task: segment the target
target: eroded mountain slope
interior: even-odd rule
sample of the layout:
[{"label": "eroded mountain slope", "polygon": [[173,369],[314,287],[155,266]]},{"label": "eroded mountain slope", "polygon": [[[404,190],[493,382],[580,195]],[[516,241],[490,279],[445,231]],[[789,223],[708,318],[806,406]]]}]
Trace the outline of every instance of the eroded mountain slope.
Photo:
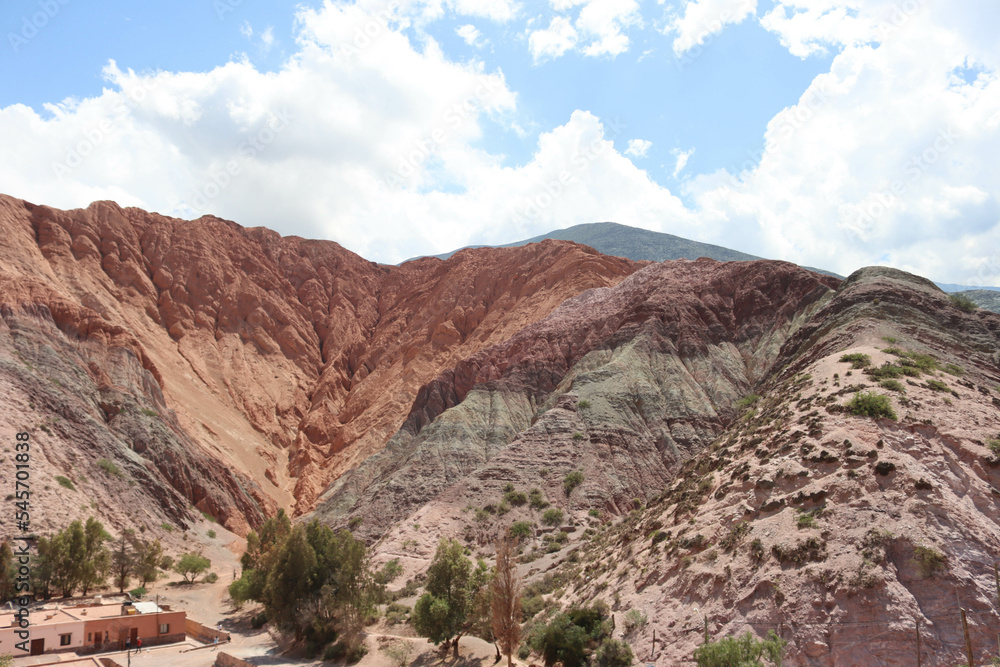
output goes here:
[{"label": "eroded mountain slope", "polygon": [[[952,305],[945,295],[924,280],[890,269],[865,269],[854,274],[784,345],[772,369],[754,388],[761,395],[708,447],[683,464],[677,476],[619,522],[604,507],[597,518],[581,511],[590,504],[543,479],[515,479],[515,491],[535,486],[545,487],[547,500],[565,511],[564,526],[542,530],[525,545],[525,570],[536,582],[538,623],[563,605],[604,599],[617,615],[636,608],[649,618],[625,637],[634,648],[664,664],[684,664],[703,640],[705,626],[713,637],[774,630],[789,642],[785,665],[916,665],[916,623],[920,627],[923,665],[953,665],[965,659],[959,607],[966,609],[977,662],[994,655],[1000,612],[993,571],[1000,543],[1000,373],[996,358],[1000,317],[988,312],[965,313]],[[478,471],[439,496],[411,520],[440,517],[448,532],[484,544],[507,520],[488,530],[461,507],[472,488],[488,483]],[[859,391],[885,395],[897,418],[854,415],[845,407]],[[425,555],[418,533],[405,534],[409,518],[382,547],[388,554],[407,553],[412,567]],[[516,518],[541,523],[541,511],[527,511]]]},{"label": "eroded mountain slope", "polygon": [[469,357],[421,389],[405,424],[382,452],[336,481],[316,512],[325,520],[345,522],[350,514],[364,518],[358,530],[371,538],[474,471],[473,496],[495,494],[507,482],[521,482],[547,467],[551,473],[546,491],[552,494],[573,466],[583,466],[586,480],[577,495],[579,509],[598,508],[618,513],[636,496],[644,498],[671,478],[678,465],[713,440],[732,418],[734,402],[760,380],[786,338],[822,303],[839,281],[781,262],[722,263],[703,259],[650,265],[614,287],[590,291],[569,300],[547,317],[500,344]]},{"label": "eroded mountain slope", "polygon": [[[51,436],[42,430],[39,475],[70,478],[83,496],[99,497],[115,523],[125,522],[128,512],[117,484],[151,486],[165,516],[178,517],[174,493],[241,533],[279,506],[305,511],[333,477],[379,449],[405,419],[419,387],[464,357],[505,339],[585,289],[616,284],[637,266],[574,244],[553,242],[508,250],[466,251],[446,261],[427,259],[396,267],[377,266],[330,242],[303,240],[212,218],[187,222],[99,201],[85,210],[62,211],[0,196],[0,299],[7,341],[0,351],[7,364],[9,410],[3,411],[3,431],[12,433],[59,418],[61,426]],[[42,398],[45,377],[79,378],[56,408]],[[132,422],[117,405],[134,406],[150,424]],[[123,476],[101,474],[96,462],[106,460],[119,466]],[[140,427],[157,432],[145,447],[130,433]],[[78,464],[76,441],[95,443]]]}]

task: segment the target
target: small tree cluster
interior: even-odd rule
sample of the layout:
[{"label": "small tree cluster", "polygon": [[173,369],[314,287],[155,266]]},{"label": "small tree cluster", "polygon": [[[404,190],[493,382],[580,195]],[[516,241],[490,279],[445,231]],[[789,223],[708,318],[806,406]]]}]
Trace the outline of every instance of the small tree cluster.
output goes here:
[{"label": "small tree cluster", "polygon": [[[32,566],[32,588],[36,596],[47,599],[56,593],[68,598],[78,591],[86,596],[92,589],[104,586],[107,579],[111,575],[113,584],[122,593],[135,576],[144,587],[157,578],[164,552],[158,540],[146,541],[139,539],[132,530],[124,530],[116,541],[96,518],[91,517],[85,522],[77,520],[50,537],[39,537],[36,554]],[[114,543],[110,550],[106,545],[107,541]],[[0,589],[4,586],[0,576]]]},{"label": "small tree cluster", "polygon": [[566,667],[584,667],[595,648],[601,647],[599,659],[604,659],[603,667],[621,667],[621,661],[626,658],[626,649],[630,665],[631,650],[618,644],[603,646],[608,643],[612,630],[607,607],[603,602],[598,602],[588,607],[572,607],[567,612],[556,615],[547,625],[536,628],[528,642],[531,648],[542,655],[546,667],[550,667],[559,661]]},{"label": "small tree cluster", "polygon": [[737,638],[727,637],[714,642],[707,642],[695,650],[694,657],[698,667],[729,667],[735,665],[749,667],[764,667],[764,661],[775,667],[781,667],[784,649],[788,643],[771,630],[766,640],[757,640],[749,631]]},{"label": "small tree cluster", "polygon": [[284,512],[280,511],[278,516],[265,522],[259,533],[251,532],[247,539],[247,549],[241,560],[243,568],[241,577],[230,585],[229,593],[237,607],[250,600],[263,603],[266,616],[277,628],[294,633],[296,639],[320,644],[327,643],[339,634],[342,638],[331,654],[339,654],[354,658],[360,658],[361,632],[384,592],[384,582],[399,574],[398,562],[390,562],[382,573],[373,573],[366,546],[346,530],[335,532],[317,521],[293,526]]}]

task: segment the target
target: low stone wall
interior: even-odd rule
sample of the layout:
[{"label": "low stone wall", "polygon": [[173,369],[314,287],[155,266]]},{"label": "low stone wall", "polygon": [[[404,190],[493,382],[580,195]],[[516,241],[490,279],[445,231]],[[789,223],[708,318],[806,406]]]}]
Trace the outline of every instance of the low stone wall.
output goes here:
[{"label": "low stone wall", "polygon": [[217,638],[220,644],[231,640],[229,634],[203,625],[189,618],[185,618],[185,629],[188,637],[192,637],[204,643],[214,643]]},{"label": "low stone wall", "polygon": [[256,667],[251,663],[234,657],[228,654],[220,652],[218,653],[216,658],[215,667]]}]

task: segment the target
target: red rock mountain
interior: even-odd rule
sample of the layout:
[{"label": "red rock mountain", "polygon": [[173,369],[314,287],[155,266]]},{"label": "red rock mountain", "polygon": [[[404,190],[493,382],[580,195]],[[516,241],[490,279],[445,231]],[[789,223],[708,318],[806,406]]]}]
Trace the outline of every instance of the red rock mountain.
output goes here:
[{"label": "red rock mountain", "polygon": [[[446,261],[428,258],[396,267],[373,264],[331,242],[311,241],[211,218],[187,222],[99,201],[84,210],[62,211],[0,196],[0,274],[5,395],[4,432],[36,428],[48,474],[99,482],[98,498],[151,493],[180,520],[189,502],[241,533],[280,505],[304,513],[332,479],[378,450],[404,421],[419,387],[477,350],[504,340],[583,290],[616,284],[638,266],[568,242],[551,242],[500,251],[470,249]],[[105,475],[95,462],[104,460],[123,466],[123,477]],[[42,425],[52,412],[59,421]]]}]

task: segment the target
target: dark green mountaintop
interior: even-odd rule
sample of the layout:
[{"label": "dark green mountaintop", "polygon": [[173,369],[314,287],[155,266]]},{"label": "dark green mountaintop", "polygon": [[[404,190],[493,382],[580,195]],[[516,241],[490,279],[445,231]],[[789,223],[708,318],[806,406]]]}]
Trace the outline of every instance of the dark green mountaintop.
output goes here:
[{"label": "dark green mountaintop", "polygon": [[[669,260],[686,259],[693,260],[704,257],[722,261],[749,261],[763,258],[716,245],[698,242],[669,234],[651,231],[611,222],[581,224],[524,240],[496,247],[517,247],[549,239],[570,241],[590,246],[602,254],[623,257],[636,261],[646,260],[660,262]],[[828,271],[804,267],[822,274],[843,277]],[[443,260],[452,256],[456,251],[433,256]],[[474,248],[485,246],[468,246]]]}]

